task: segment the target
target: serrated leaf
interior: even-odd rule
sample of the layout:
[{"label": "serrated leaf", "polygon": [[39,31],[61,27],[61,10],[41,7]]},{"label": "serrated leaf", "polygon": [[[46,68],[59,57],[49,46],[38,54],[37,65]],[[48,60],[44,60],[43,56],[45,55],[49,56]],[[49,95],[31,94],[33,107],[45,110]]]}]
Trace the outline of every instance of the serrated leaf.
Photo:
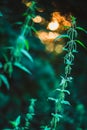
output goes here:
[{"label": "serrated leaf", "polygon": [[74,40],[84,48],[87,49],[87,48],[81,41],[77,40]]},{"label": "serrated leaf", "polygon": [[61,103],[66,105],[70,105],[69,101],[63,100],[62,99]]},{"label": "serrated leaf", "polygon": [[10,87],[9,83],[5,75],[1,74],[0,73],[0,78],[6,86],[8,90]]},{"label": "serrated leaf", "polygon": [[55,41],[56,41],[62,38],[68,38],[70,37],[66,34],[62,35],[58,35],[60,36],[56,37]]},{"label": "serrated leaf", "polygon": [[15,62],[14,65],[24,71],[28,73],[28,74],[32,74],[31,73],[26,67],[21,64],[17,62]]},{"label": "serrated leaf", "polygon": [[33,61],[33,60],[31,56],[26,50],[22,49],[21,51],[32,63]]},{"label": "serrated leaf", "polygon": [[87,32],[84,28],[80,27],[76,27],[76,29],[80,30],[86,33],[87,35]]}]

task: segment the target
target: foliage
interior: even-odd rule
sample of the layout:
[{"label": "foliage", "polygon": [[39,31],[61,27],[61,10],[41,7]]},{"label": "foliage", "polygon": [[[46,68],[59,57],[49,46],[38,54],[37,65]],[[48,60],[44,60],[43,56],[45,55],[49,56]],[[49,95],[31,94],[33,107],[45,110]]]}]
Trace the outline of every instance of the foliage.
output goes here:
[{"label": "foliage", "polygon": [[[64,130],[68,129],[73,130],[82,130],[82,129],[86,130],[87,126],[85,121],[87,121],[86,116],[87,115],[86,111],[85,106],[81,101],[81,100],[76,97],[77,93],[79,93],[74,86],[74,82],[72,82],[74,78],[71,76],[71,71],[73,74],[74,68],[79,69],[74,65],[75,55],[77,52],[79,57],[80,54],[77,50],[77,43],[87,51],[87,48],[85,44],[76,38],[79,36],[78,30],[85,32],[87,35],[87,31],[83,28],[76,25],[76,18],[72,16],[70,17],[71,21],[71,27],[66,27],[67,29],[66,33],[60,35],[56,37],[55,42],[59,41],[61,38],[65,41],[63,49],[64,53],[64,66],[59,60],[62,55],[58,57],[53,54],[46,53],[45,46],[43,49],[41,41],[36,38],[33,34],[37,33],[37,29],[36,29],[32,19],[36,16],[36,14],[40,9],[35,1],[30,1],[26,12],[21,17],[25,18],[24,22],[18,21],[11,25],[16,26],[20,28],[17,32],[12,32],[9,26],[6,33],[3,28],[0,31],[1,35],[4,35],[1,39],[0,52],[0,90],[1,88],[0,96],[1,104],[0,102],[1,111],[0,113],[1,117],[0,124],[0,128],[4,130],[40,130],[38,129],[47,130]],[[11,39],[5,39],[5,44],[3,39],[7,37],[3,34],[5,33],[9,34]],[[0,17],[4,22],[3,16],[5,15],[0,10]],[[59,74],[61,70],[65,70],[63,74]],[[57,78],[56,74],[58,74],[60,78]],[[3,22],[4,26],[6,24]],[[30,103],[27,105],[28,101]],[[4,28],[8,26],[6,25]],[[6,87],[5,89],[4,84]],[[10,32],[11,31],[11,35]]]}]

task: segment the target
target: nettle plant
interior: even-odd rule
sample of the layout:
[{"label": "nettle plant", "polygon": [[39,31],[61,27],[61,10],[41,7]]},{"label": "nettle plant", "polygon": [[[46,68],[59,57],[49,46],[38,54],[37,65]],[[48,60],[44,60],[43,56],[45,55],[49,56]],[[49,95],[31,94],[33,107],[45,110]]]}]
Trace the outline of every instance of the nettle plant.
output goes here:
[{"label": "nettle plant", "polygon": [[[68,89],[67,88],[71,82],[72,82],[73,78],[71,75],[71,73],[72,67],[74,63],[75,53],[78,53],[77,48],[77,44],[79,44],[86,49],[87,49],[85,45],[80,41],[77,38],[78,34],[78,30],[85,31],[83,32],[87,33],[87,31],[84,29],[76,25],[76,18],[72,16],[71,17],[71,25],[70,27],[66,27],[67,29],[67,30],[66,34],[63,34],[57,37],[55,40],[56,41],[59,39],[64,38],[62,39],[67,38],[67,41],[64,46],[63,49],[66,53],[64,57],[65,70],[64,74],[60,76],[61,80],[59,85],[57,89],[56,87],[55,94],[57,93],[56,98],[52,97],[48,97],[48,100],[51,100],[56,105],[54,106],[55,110],[54,113],[51,113],[52,117],[50,124],[42,126],[41,125],[41,129],[46,130],[56,130],[59,122],[63,117],[63,113],[64,111],[65,105],[70,105],[70,102],[66,100],[65,99],[66,94],[70,95],[70,93]],[[21,33],[20,34],[15,41],[15,46],[13,46],[3,47],[2,56],[3,56],[5,60],[5,64],[0,63],[0,69],[3,69],[4,72],[8,72],[10,78],[13,72],[13,67],[15,66],[28,73],[28,74],[32,74],[31,73],[26,67],[22,65],[21,60],[22,60],[22,56],[24,56],[29,59],[29,61],[33,62],[33,60],[28,51],[29,49],[29,44],[27,38],[26,38],[28,34],[32,35],[32,31],[35,31],[36,33],[32,19],[35,17],[36,3],[35,1],[32,1],[30,6],[25,14],[24,14],[26,17],[25,21],[21,29]],[[31,99],[30,102],[30,104],[28,108],[28,111],[25,116],[25,122],[24,126],[22,126],[21,121],[21,116],[19,115],[14,121],[10,121],[13,127],[13,130],[29,130],[30,128],[30,123],[33,118],[35,114],[35,110],[34,110],[36,99]],[[10,88],[9,83],[6,76],[5,77],[4,73],[1,73],[0,76],[0,87],[2,84],[3,81],[8,89]],[[7,53],[9,50],[10,52],[10,59],[8,58]],[[8,129],[10,130],[10,128],[6,128]],[[4,130],[6,130],[5,128]]]},{"label": "nettle plant", "polygon": [[76,24],[76,18],[72,16],[71,17],[71,25],[70,27],[66,26],[67,30],[66,34],[63,34],[57,37],[55,40],[56,41],[62,38],[67,38],[67,44],[66,42],[63,48],[64,51],[66,51],[66,53],[64,57],[65,70],[64,74],[60,76],[61,80],[59,85],[57,89],[56,87],[55,93],[55,95],[57,91],[58,95],[57,93],[56,98],[52,97],[48,97],[48,99],[52,101],[53,103],[54,101],[55,107],[54,105],[55,109],[54,113],[51,113],[52,117],[52,118],[49,125],[47,126],[43,126],[41,127],[45,130],[56,130],[57,128],[57,126],[59,122],[63,117],[63,116],[65,105],[70,105],[70,102],[65,99],[66,94],[70,95],[70,93],[68,89],[67,88],[71,82],[72,82],[73,78],[71,75],[72,65],[73,67],[74,63],[75,53],[78,53],[77,48],[77,44],[79,44],[86,49],[87,49],[85,45],[80,41],[77,38],[78,34],[78,30],[85,31],[83,32],[87,33],[87,31],[81,27],[78,27]]},{"label": "nettle plant", "polygon": [[[0,63],[0,69],[4,70],[2,71],[4,72],[0,74],[0,86],[1,86],[3,82],[6,86],[8,90],[10,87],[8,80],[4,73],[8,73],[9,77],[13,76],[12,75],[14,66],[17,67],[22,70],[29,74],[31,74],[31,72],[23,65],[21,61],[22,61],[22,57],[24,56],[25,58],[29,59],[29,62],[33,62],[33,60],[30,54],[29,53],[29,43],[27,39],[27,35],[32,35],[32,31],[36,32],[34,31],[36,31],[34,27],[34,23],[32,19],[35,17],[36,3],[35,1],[32,1],[30,6],[27,10],[27,11],[22,15],[26,17],[25,21],[22,27],[21,28],[20,35],[18,36],[17,37],[14,42],[14,47],[13,45],[11,46],[5,46],[1,47],[1,54],[5,61],[4,66],[1,61]],[[10,56],[8,56],[9,54],[7,53],[10,53]]]}]

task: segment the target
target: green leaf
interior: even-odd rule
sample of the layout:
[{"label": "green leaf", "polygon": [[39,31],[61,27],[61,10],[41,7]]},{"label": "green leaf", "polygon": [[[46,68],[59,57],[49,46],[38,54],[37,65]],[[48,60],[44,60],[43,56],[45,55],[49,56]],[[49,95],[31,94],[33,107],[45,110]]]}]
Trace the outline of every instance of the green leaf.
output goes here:
[{"label": "green leaf", "polygon": [[29,74],[31,74],[31,72],[24,66],[18,62],[15,62],[14,65],[24,71]]},{"label": "green leaf", "polygon": [[32,63],[33,61],[33,60],[31,56],[26,50],[22,49],[21,51]]},{"label": "green leaf", "polygon": [[9,83],[5,75],[1,74],[0,73],[0,78],[6,86],[8,90],[10,87]]},{"label": "green leaf", "polygon": [[21,25],[24,23],[22,22],[17,22],[13,24]]},{"label": "green leaf", "polygon": [[70,105],[70,103],[68,101],[64,100],[62,100],[61,103],[66,105]]},{"label": "green leaf", "polygon": [[51,113],[51,115],[57,118],[61,118],[64,117],[60,114]]},{"label": "green leaf", "polygon": [[37,30],[33,27],[31,27],[32,30],[36,33],[37,33]]},{"label": "green leaf", "polygon": [[60,100],[50,97],[48,97],[48,100],[55,101],[56,103]]},{"label": "green leaf", "polygon": [[10,121],[10,122],[13,126],[14,127],[18,127],[20,124],[20,116],[18,116],[15,121]]},{"label": "green leaf", "polygon": [[29,49],[29,45],[28,41],[25,37],[20,35],[17,39],[17,43],[19,47],[19,49],[21,49],[25,46],[28,51]]},{"label": "green leaf", "polygon": [[16,127],[16,122],[14,121],[10,121],[10,124],[14,127]]},{"label": "green leaf", "polygon": [[20,116],[18,116],[15,121],[17,125],[17,127],[20,123]]},{"label": "green leaf", "polygon": [[68,29],[72,26],[64,26],[65,29]]},{"label": "green leaf", "polygon": [[12,62],[8,61],[10,62],[5,63],[4,66],[4,71],[6,72],[7,71],[8,72],[10,77],[11,77],[13,71],[13,67]]},{"label": "green leaf", "polygon": [[87,50],[87,48],[81,41],[77,40],[74,40],[84,48]]},{"label": "green leaf", "polygon": [[76,18],[75,17],[71,15],[72,16],[70,16],[72,21],[76,21]]},{"label": "green leaf", "polygon": [[84,28],[80,27],[76,27],[76,29],[83,31],[87,34],[87,32]]},{"label": "green leaf", "polygon": [[29,14],[25,12],[25,13],[22,14],[22,16],[27,16]]},{"label": "green leaf", "polygon": [[70,95],[70,92],[67,90],[56,89],[57,91],[64,92]]},{"label": "green leaf", "polygon": [[70,92],[68,90],[64,90],[62,91],[70,95]]},{"label": "green leaf", "polygon": [[62,38],[68,38],[70,37],[66,34],[62,35],[58,35],[60,36],[56,37],[55,41],[56,41]]},{"label": "green leaf", "polygon": [[27,50],[29,50],[29,44],[28,39],[27,41],[26,38],[24,43]]}]

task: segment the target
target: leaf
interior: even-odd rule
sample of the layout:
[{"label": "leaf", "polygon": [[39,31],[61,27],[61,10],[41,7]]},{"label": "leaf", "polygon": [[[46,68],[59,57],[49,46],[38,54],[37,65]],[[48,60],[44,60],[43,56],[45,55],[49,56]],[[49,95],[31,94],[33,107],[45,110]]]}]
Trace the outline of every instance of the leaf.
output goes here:
[{"label": "leaf", "polygon": [[10,121],[10,122],[13,126],[14,127],[18,127],[20,123],[20,116],[18,116],[15,121]]},{"label": "leaf", "polygon": [[4,71],[6,72],[7,71],[8,72],[10,77],[11,77],[13,71],[13,67],[12,62],[8,61],[10,62],[5,63],[4,66]]},{"label": "leaf", "polygon": [[19,49],[22,49],[24,46],[25,44],[26,49],[29,50],[29,46],[28,39],[27,41],[25,37],[20,35],[17,39],[17,42],[19,46]]},{"label": "leaf", "polygon": [[48,96],[48,100],[56,101],[55,100],[55,98],[49,97]]},{"label": "leaf", "polygon": [[26,67],[21,64],[17,62],[15,62],[14,65],[24,71],[28,73],[28,74],[32,74],[31,73]]},{"label": "leaf", "polygon": [[72,21],[76,21],[76,18],[75,17],[71,15],[72,16],[70,16]]},{"label": "leaf", "polygon": [[0,78],[6,86],[8,90],[10,87],[9,83],[5,75],[1,74],[0,73]]},{"label": "leaf", "polygon": [[60,89],[55,89],[58,91],[62,92],[62,90]]},{"label": "leaf", "polygon": [[68,90],[64,90],[62,91],[70,95],[70,92]]},{"label": "leaf", "polygon": [[51,115],[57,118],[61,118],[64,117],[60,114],[51,113]]},{"label": "leaf", "polygon": [[10,124],[14,127],[16,127],[16,122],[14,121],[10,121]]},{"label": "leaf", "polygon": [[27,50],[29,50],[29,44],[28,39],[27,41],[26,38],[24,43]]},{"label": "leaf", "polygon": [[20,123],[20,116],[18,116],[15,121],[17,125],[17,127]]},{"label": "leaf", "polygon": [[22,22],[17,22],[13,24],[21,25],[24,23]]},{"label": "leaf", "polygon": [[31,56],[26,50],[22,49],[21,51],[32,63],[33,61],[33,60]]},{"label": "leaf", "polygon": [[67,90],[56,89],[57,91],[64,92],[70,95],[70,92]]},{"label": "leaf", "polygon": [[61,103],[66,105],[70,105],[70,103],[68,101],[64,100],[62,100]]},{"label": "leaf", "polygon": [[50,97],[48,97],[48,100],[55,101],[56,103],[60,100]]},{"label": "leaf", "polygon": [[25,13],[22,14],[22,16],[27,16],[29,14],[25,12]]},{"label": "leaf", "polygon": [[84,48],[87,50],[87,48],[81,41],[77,40],[74,40]]},{"label": "leaf", "polygon": [[33,27],[31,27],[32,30],[36,33],[37,33],[37,30]]},{"label": "leaf", "polygon": [[59,39],[64,38],[68,38],[70,37],[66,34],[62,35],[58,35],[60,36],[56,37],[55,41],[57,41]]},{"label": "leaf", "polygon": [[86,33],[87,35],[87,32],[84,28],[80,27],[76,27],[76,29],[80,30]]},{"label": "leaf", "polygon": [[65,29],[68,29],[72,26],[64,26]]}]

